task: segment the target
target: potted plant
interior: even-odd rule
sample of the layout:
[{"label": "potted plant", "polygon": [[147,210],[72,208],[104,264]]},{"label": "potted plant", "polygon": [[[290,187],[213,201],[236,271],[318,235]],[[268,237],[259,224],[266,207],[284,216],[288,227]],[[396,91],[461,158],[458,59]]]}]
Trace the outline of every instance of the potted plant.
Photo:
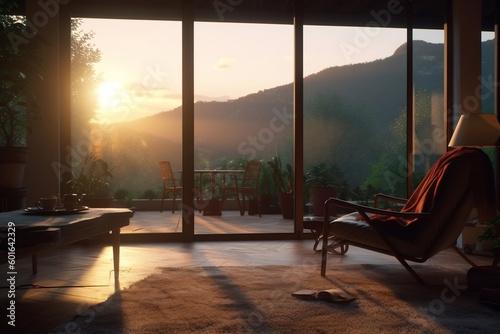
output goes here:
[{"label": "potted plant", "polygon": [[73,177],[69,182],[71,187],[71,191],[79,196],[82,205],[86,205],[90,207],[111,207],[113,203],[113,198],[110,194],[110,185],[109,181],[113,176],[111,172],[113,168],[109,167],[108,163],[101,158],[97,158],[89,153],[85,159],[79,174]]},{"label": "potted plant", "polygon": [[30,39],[28,43],[20,42],[25,29],[25,24],[22,17],[9,15],[16,2],[7,1],[0,10],[0,188],[18,188],[22,187],[25,166],[27,161],[26,134],[29,129],[28,124],[30,119],[34,119],[38,117],[36,109],[33,85],[35,81],[43,79],[42,72],[43,66],[37,51],[40,45],[41,40],[36,36]]},{"label": "potted plant", "polygon": [[[324,216],[324,204],[327,199],[331,197],[336,197],[338,191],[344,182],[344,175],[340,169],[334,164],[321,163],[314,166],[306,173],[305,178],[306,187],[309,191],[310,197],[312,203],[314,216]],[[333,215],[336,213],[332,210],[329,214]]]},{"label": "potted plant", "polygon": [[279,196],[279,201],[282,214],[283,218],[288,219],[294,219],[294,207],[293,186],[293,182],[294,178],[292,166],[288,164],[283,168],[280,157],[275,155],[268,163],[272,171],[274,184],[277,189]]},{"label": "potted plant", "polygon": [[486,223],[486,226],[482,234],[478,237],[477,241],[482,242],[491,242],[493,246],[493,254],[494,258],[492,266],[497,266],[500,261],[500,215],[491,220]]}]

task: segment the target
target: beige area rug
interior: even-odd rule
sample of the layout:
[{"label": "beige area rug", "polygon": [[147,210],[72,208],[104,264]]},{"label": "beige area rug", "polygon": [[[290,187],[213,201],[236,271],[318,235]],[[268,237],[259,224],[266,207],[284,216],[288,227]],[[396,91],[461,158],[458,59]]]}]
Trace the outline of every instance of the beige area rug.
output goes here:
[{"label": "beige area rug", "polygon": [[[448,268],[426,264],[414,266],[429,284],[423,285],[418,284],[403,267],[398,265],[345,265],[328,269],[326,277],[321,277],[317,265],[303,266],[217,267],[193,268],[165,268],[111,297],[105,302],[90,308],[72,321],[55,328],[52,333],[498,333],[500,329],[500,309],[479,303],[479,296],[465,289],[467,265]],[[316,300],[302,300],[292,297],[290,293],[303,289],[319,290],[337,288],[343,294],[357,297],[353,302],[339,304]]]}]

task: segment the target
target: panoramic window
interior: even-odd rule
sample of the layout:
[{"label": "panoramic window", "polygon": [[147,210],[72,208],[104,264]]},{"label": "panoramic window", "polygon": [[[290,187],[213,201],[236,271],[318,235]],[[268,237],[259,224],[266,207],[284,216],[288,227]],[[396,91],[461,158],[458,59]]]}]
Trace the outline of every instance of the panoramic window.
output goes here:
[{"label": "panoramic window", "polygon": [[[413,34],[413,112],[414,117],[413,142],[414,168],[413,188],[416,188],[429,169],[447,149],[446,133],[445,129],[446,115],[444,108],[444,30],[426,30],[414,29]],[[403,134],[407,129],[402,129]]]},{"label": "panoramic window", "polygon": [[[284,219],[284,194],[291,194],[293,183],[293,25],[216,23],[196,22],[194,33],[195,115],[195,169],[196,203],[195,234],[293,233],[293,219]],[[169,222],[152,230],[141,227],[138,232],[182,232],[180,193],[174,206],[171,194],[162,207],[162,183],[159,161],[168,161],[178,186],[182,182],[182,35],[180,22],[75,18],[72,22],[72,181],[75,191],[88,197],[113,196],[115,205],[156,211],[162,208]],[[377,192],[403,197],[407,196],[407,115],[406,82],[407,50],[405,29],[349,27],[304,26],[304,137],[305,215],[322,215],[322,208],[315,212],[315,189],[330,185],[335,191],[326,195],[367,204]],[[414,187],[418,185],[422,177],[447,147],[444,136],[444,39],[442,30],[414,30],[413,76],[414,158]],[[492,74],[493,57],[491,33],[483,33],[483,112],[493,112],[492,88],[487,85]],[[260,164],[260,175],[252,185],[244,205],[236,200],[236,184],[242,184],[244,171],[252,160]],[[245,223],[231,228],[224,219],[241,215]],[[103,176],[90,187],[87,178],[90,170]],[[262,215],[276,223],[261,220]]]},{"label": "panoramic window", "polygon": [[[279,194],[284,189],[276,184],[274,171],[269,162],[274,162],[278,156],[283,169],[292,163],[292,148],[293,108],[292,104],[293,80],[293,26],[285,25],[212,23],[196,22],[194,48],[195,66],[195,181],[200,187],[200,208],[204,214],[196,217],[195,233],[254,233],[293,232],[293,219],[279,224],[261,223],[262,227],[252,226],[253,219],[263,222],[259,214],[270,220],[273,214],[279,221],[283,220],[280,215]],[[257,181],[248,181],[247,188],[255,188],[259,195],[252,194],[246,195],[245,207],[236,200],[235,177],[242,186],[243,171],[249,166],[250,161],[260,162],[260,173]],[[244,209],[243,223],[233,228],[217,225],[211,216],[220,216],[223,220],[231,214],[239,216]],[[240,191],[239,198],[244,198]]]},{"label": "panoramic window", "polygon": [[[306,175],[306,189],[307,213],[317,215],[322,211],[321,204],[328,196],[336,196],[342,199],[363,202],[371,200],[376,192],[398,195],[406,191],[406,132],[401,132],[401,122],[406,110],[406,30],[368,27],[336,27],[304,26],[304,168]],[[325,186],[331,188],[329,193],[324,190]]]},{"label": "panoramic window", "polygon": [[[74,18],[72,22],[71,68],[72,86],[72,152],[73,191],[92,197],[114,197],[114,206],[134,207],[138,210],[160,210],[160,206],[163,187],[159,164],[161,160],[169,161],[174,174],[180,179],[182,145],[181,130],[182,75],[181,36],[181,22]],[[160,230],[151,231],[143,227],[136,229],[141,232],[179,232],[180,226],[175,219],[171,224],[163,224]],[[170,211],[172,203],[168,201],[162,210]]]}]

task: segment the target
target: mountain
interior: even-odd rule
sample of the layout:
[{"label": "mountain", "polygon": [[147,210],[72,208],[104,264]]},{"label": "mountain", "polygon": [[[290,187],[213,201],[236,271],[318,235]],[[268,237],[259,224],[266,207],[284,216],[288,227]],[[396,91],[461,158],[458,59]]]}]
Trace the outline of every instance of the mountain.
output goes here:
[{"label": "mountain", "polygon": [[[390,129],[395,120],[402,115],[406,107],[406,47],[404,43],[389,57],[371,62],[328,68],[304,78],[305,158],[306,165],[322,160],[335,162],[348,177],[351,184],[360,184],[369,173],[371,166],[386,149]],[[277,150],[291,160],[293,93],[293,84],[291,83],[224,102],[195,102],[195,161],[200,168],[221,158],[236,159],[242,156],[269,160]],[[114,125],[109,136],[111,141],[118,143],[120,138],[124,142],[118,145],[128,152],[120,157],[111,149],[106,150],[110,160],[119,162],[121,170],[118,185],[125,188],[132,180],[122,181],[121,177],[126,178],[130,170],[140,174],[135,187],[146,187],[158,184],[159,175],[158,161],[163,159],[171,161],[176,168],[181,169],[182,106],[171,110],[133,121]],[[421,41],[414,41],[414,89],[434,95],[443,95],[444,66],[443,61],[444,44],[433,44]],[[493,41],[483,42],[483,51],[487,57],[492,56]],[[486,73],[493,73],[491,69],[485,69]]]},{"label": "mountain", "polygon": [[[304,78],[304,99],[306,104],[318,95],[336,94],[353,101],[361,101],[372,108],[380,117],[380,122],[384,123],[395,118],[406,104],[406,46],[403,45],[390,57],[372,62],[329,68]],[[259,92],[225,102],[195,102],[195,123],[197,141],[207,147],[221,149],[225,142],[238,142],[245,139],[248,135],[256,134],[263,126],[267,126],[273,109],[286,107],[292,110],[293,85],[288,84]],[[433,91],[442,89],[441,83],[443,75],[443,45],[415,41],[415,66],[420,69],[415,74],[415,86],[424,86]],[[180,139],[182,107],[163,112],[127,124],[140,132],[149,133],[158,137],[175,141]],[[165,124],[174,125],[168,127],[171,131],[165,131]]]}]

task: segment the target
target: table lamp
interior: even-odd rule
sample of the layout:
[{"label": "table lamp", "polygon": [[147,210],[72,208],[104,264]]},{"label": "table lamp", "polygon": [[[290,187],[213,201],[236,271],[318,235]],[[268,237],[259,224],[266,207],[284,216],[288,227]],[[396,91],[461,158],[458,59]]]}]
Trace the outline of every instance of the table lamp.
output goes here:
[{"label": "table lamp", "polygon": [[450,147],[458,147],[462,146],[477,147],[495,147],[500,146],[500,125],[495,114],[473,113],[470,113],[461,115],[455,130],[448,145]]}]

